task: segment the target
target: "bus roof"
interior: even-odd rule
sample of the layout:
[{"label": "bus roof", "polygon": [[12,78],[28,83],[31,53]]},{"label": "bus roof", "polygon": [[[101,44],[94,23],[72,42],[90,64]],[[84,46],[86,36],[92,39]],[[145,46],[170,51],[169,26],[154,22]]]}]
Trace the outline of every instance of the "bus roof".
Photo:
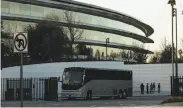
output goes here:
[{"label": "bus roof", "polygon": [[[109,61],[86,61],[84,62],[63,62],[47,63],[37,64],[27,65],[23,65],[23,69],[24,77],[28,78],[33,77],[56,77],[62,75],[65,68],[70,67],[88,67],[103,68],[107,67],[110,68],[115,69],[117,68],[122,69],[124,68],[124,64],[123,62]],[[15,67],[11,67],[3,68],[1,72],[1,77],[4,78],[19,78],[20,76],[20,66],[13,66]]]},{"label": "bus roof", "polygon": [[97,68],[83,67],[68,67],[64,69],[74,69],[72,68],[81,69],[88,69],[101,70],[108,70],[119,71],[123,71],[132,72],[132,70],[119,69],[115,69],[103,68]]}]

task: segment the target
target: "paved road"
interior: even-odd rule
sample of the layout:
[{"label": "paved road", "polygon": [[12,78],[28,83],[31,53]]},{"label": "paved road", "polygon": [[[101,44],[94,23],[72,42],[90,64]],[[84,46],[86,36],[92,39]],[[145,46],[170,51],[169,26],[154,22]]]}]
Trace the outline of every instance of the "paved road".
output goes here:
[{"label": "paved road", "polygon": [[[113,107],[122,106],[159,106],[159,105],[162,100],[167,98],[167,96],[152,96],[148,97],[132,97],[124,100],[118,99],[108,99],[102,100],[97,99],[86,101],[88,100],[68,100],[56,102],[48,101],[25,101],[24,104],[25,107],[104,107],[109,106]],[[6,102],[8,101],[2,101],[2,107],[18,107],[20,106],[20,102],[16,101],[17,102],[13,101]]]}]

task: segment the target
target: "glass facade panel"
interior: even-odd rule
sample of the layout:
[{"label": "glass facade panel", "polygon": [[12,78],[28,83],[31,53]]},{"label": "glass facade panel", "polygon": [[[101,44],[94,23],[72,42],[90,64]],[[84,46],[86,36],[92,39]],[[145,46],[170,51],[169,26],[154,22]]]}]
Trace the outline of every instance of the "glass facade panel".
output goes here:
[{"label": "glass facade panel", "polygon": [[1,1],[1,12],[9,13],[10,5],[11,4],[5,1]]},{"label": "glass facade panel", "polygon": [[30,12],[31,6],[32,5],[26,4],[19,4],[19,14],[24,15],[30,15],[31,11]]},{"label": "glass facade panel", "polygon": [[[64,11],[62,10],[56,9],[52,9],[52,11],[50,12],[46,11],[48,12],[44,14],[45,16],[50,14],[51,13],[58,16],[59,17],[61,21],[65,21],[63,20],[64,18]],[[45,10],[47,9],[46,7]],[[48,10],[50,10],[49,8]]]},{"label": "glass facade panel", "polygon": [[7,32],[13,33],[16,32],[21,32],[25,31],[25,29],[28,25],[35,26],[35,23],[31,23],[18,21],[12,21],[4,20],[2,21],[3,23],[4,31]]},{"label": "glass facade panel", "polygon": [[[17,14],[29,15],[33,17],[45,17],[50,14],[55,14],[60,17],[60,21],[66,22],[65,18],[64,20],[65,13],[64,15],[64,10],[51,8],[41,6],[37,6],[28,4],[23,4],[12,2],[2,1],[2,12],[6,13]],[[73,20],[72,21],[78,22],[78,21],[85,24],[90,24],[114,28],[128,31],[144,36],[146,35],[139,29],[133,26],[117,21],[116,21],[109,19],[97,16],[89,15],[90,14],[85,14],[77,12],[72,12],[66,11],[69,12],[69,16],[73,16]]]},{"label": "glass facade panel", "polygon": [[95,31],[89,30],[84,30],[83,35],[82,35],[85,39],[90,40],[100,41],[104,41],[105,42],[107,37],[108,38],[110,39],[110,42],[118,43],[128,45],[132,45],[136,44],[140,45],[143,43],[139,41],[134,39],[118,35],[107,33]]},{"label": "glass facade panel", "polygon": [[19,3],[9,2],[10,7],[9,8],[9,13],[15,14],[19,14]]},{"label": "glass facade panel", "polygon": [[[83,32],[82,37],[83,37],[82,39],[92,40],[99,41],[104,41],[105,43],[106,38],[110,38],[110,42],[119,43],[121,44],[132,45],[135,43],[137,44],[141,44],[143,43],[139,41],[131,38],[125,37],[118,35],[107,33],[95,31],[89,30],[84,29]],[[17,32],[21,32],[25,31],[25,28],[29,25],[35,26],[35,23],[22,22],[18,21],[13,21],[3,20],[3,25],[5,32],[12,32],[10,33]],[[64,27],[65,30],[67,30],[67,27]],[[66,34],[69,36],[68,34],[70,33]]]},{"label": "glass facade panel", "polygon": [[30,8],[31,12],[31,16],[40,17],[44,17],[44,7],[31,5],[31,10]]}]

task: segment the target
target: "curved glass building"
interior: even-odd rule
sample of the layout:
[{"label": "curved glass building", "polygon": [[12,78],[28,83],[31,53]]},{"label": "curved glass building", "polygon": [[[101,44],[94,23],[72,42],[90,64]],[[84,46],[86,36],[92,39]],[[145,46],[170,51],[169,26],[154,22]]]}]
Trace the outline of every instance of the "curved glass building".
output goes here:
[{"label": "curved glass building", "polygon": [[[146,53],[150,53],[152,52],[138,47],[134,45],[134,43],[138,44],[149,43],[153,43],[153,39],[147,38],[154,32],[153,28],[139,20],[131,16],[108,9],[96,6],[83,3],[70,0],[1,0],[1,17],[3,21],[3,26],[5,31],[16,32],[20,32],[24,31],[24,28],[29,24],[34,25],[41,21],[45,21],[49,23],[52,23],[58,26],[62,26],[66,27],[70,26],[76,28],[83,29],[82,39],[74,41],[77,43],[83,43],[87,45],[105,46],[106,37],[110,39],[110,44],[109,42],[108,47],[123,49],[131,50],[135,50]],[[72,15],[73,23],[69,23],[64,17],[66,11],[70,15]],[[54,19],[50,20],[44,18],[49,15],[55,15],[59,16],[59,19],[55,20]]]}]

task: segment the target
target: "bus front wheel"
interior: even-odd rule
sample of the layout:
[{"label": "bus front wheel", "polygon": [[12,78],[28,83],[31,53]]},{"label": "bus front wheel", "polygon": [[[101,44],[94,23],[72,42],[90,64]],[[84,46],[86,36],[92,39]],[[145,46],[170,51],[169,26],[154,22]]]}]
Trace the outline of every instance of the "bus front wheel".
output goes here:
[{"label": "bus front wheel", "polygon": [[126,99],[127,95],[126,91],[123,91],[123,97],[121,98]]},{"label": "bus front wheel", "polygon": [[87,100],[91,100],[92,98],[92,91],[90,90],[88,90],[86,98]]},{"label": "bus front wheel", "polygon": [[123,98],[123,94],[122,91],[120,91],[118,96],[120,100],[121,99]]},{"label": "bus front wheel", "polygon": [[121,90],[119,90],[119,94],[118,95],[119,99],[125,99],[126,97],[126,92]]}]

